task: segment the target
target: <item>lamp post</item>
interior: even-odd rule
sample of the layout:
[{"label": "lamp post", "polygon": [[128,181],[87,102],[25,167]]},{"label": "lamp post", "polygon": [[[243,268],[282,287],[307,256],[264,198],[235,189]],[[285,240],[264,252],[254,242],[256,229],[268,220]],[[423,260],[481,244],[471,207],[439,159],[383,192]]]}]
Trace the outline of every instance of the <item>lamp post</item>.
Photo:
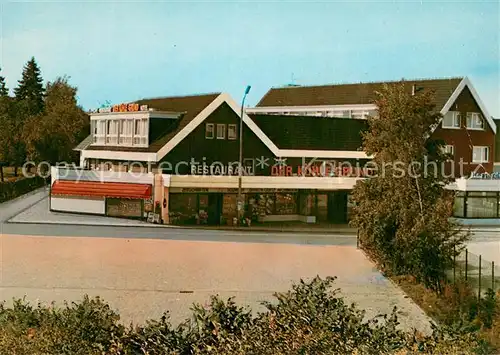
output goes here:
[{"label": "lamp post", "polygon": [[238,222],[238,226],[241,222],[243,212],[242,191],[242,174],[243,168],[242,170],[243,163],[242,165],[243,155],[243,122],[244,108],[245,100],[247,95],[250,91],[251,87],[252,86],[248,85],[245,90],[244,95],[242,101],[240,118],[239,127],[239,154],[238,177],[238,198],[237,202]]}]

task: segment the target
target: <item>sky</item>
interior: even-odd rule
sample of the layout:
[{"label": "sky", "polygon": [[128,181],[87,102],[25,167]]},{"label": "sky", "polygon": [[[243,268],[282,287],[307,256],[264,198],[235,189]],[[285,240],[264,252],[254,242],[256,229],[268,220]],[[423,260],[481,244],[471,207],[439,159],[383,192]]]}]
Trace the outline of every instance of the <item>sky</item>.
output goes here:
[{"label": "sky", "polygon": [[499,0],[466,2],[450,1],[277,1],[160,1],[71,1],[37,1],[21,2],[1,0],[0,67],[10,89],[16,86],[25,64],[33,55],[40,66],[45,82],[66,75],[72,85],[77,86],[79,103],[86,109],[96,108],[108,102],[114,104],[148,97],[173,96],[227,91],[236,101],[241,101],[246,85],[253,86],[246,102],[253,107],[269,88],[290,84],[309,85],[442,77],[468,76],[491,114],[500,118],[500,4]]}]

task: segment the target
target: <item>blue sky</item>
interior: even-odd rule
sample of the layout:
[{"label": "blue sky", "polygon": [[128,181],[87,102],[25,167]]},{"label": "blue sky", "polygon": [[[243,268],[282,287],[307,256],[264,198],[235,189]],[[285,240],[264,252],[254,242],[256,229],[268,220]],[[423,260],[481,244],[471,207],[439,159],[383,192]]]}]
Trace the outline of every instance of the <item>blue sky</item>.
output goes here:
[{"label": "blue sky", "polygon": [[469,76],[492,115],[500,118],[500,7],[498,1],[482,2],[432,2],[423,0],[412,2],[332,2],[273,2],[267,1],[225,2],[160,2],[146,1],[124,2],[2,2],[2,38],[0,66],[10,88],[16,86],[25,62],[33,55],[38,60],[44,80],[54,80],[57,76],[68,75],[72,84],[78,86],[79,103],[86,108],[98,107],[107,100],[116,103],[149,97],[225,91],[239,102],[247,83],[253,86],[247,102],[253,106],[270,87],[289,84],[294,76],[294,83],[305,85],[436,77]]}]

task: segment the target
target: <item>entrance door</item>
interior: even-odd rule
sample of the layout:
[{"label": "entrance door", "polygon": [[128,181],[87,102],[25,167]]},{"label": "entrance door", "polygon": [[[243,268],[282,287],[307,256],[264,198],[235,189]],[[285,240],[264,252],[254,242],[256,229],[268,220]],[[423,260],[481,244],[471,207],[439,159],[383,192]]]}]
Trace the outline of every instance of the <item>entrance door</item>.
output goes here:
[{"label": "entrance door", "polygon": [[347,209],[348,193],[345,191],[336,191],[328,194],[328,220],[332,223],[343,224],[347,223]]},{"label": "entrance door", "polygon": [[222,200],[223,194],[221,193],[212,193],[208,195],[208,224],[215,225],[219,225],[222,212]]}]

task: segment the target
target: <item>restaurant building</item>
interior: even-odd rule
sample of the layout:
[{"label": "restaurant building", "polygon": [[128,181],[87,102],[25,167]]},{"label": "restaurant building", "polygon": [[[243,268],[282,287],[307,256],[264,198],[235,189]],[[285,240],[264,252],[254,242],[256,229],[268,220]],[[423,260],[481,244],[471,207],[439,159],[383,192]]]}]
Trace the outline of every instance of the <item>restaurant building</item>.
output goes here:
[{"label": "restaurant building", "polygon": [[[54,168],[51,201],[51,210],[144,218],[174,224],[194,223],[233,224],[237,215],[240,107],[227,93],[148,99],[90,112],[91,133],[76,149],[81,152],[80,169],[73,172]],[[361,148],[361,133],[367,129],[367,117],[376,115],[376,108],[371,102],[384,83],[366,83],[301,87],[272,88],[255,107],[246,109],[243,115],[243,174],[241,185],[245,201],[245,216],[256,222],[297,220],[309,222],[347,223],[352,205],[349,193],[357,182],[370,176],[373,172],[367,164],[371,159]],[[413,93],[423,90],[435,91],[436,106],[445,117],[432,135],[446,141],[446,148],[454,157],[453,169],[461,161],[463,178],[493,172],[496,126],[467,77],[466,78],[406,81],[406,88]],[[499,194],[491,180],[480,203],[491,203],[494,191],[498,210]],[[468,185],[457,184],[457,189],[465,194],[464,204],[470,203]],[[481,211],[473,217],[485,217]]]}]

